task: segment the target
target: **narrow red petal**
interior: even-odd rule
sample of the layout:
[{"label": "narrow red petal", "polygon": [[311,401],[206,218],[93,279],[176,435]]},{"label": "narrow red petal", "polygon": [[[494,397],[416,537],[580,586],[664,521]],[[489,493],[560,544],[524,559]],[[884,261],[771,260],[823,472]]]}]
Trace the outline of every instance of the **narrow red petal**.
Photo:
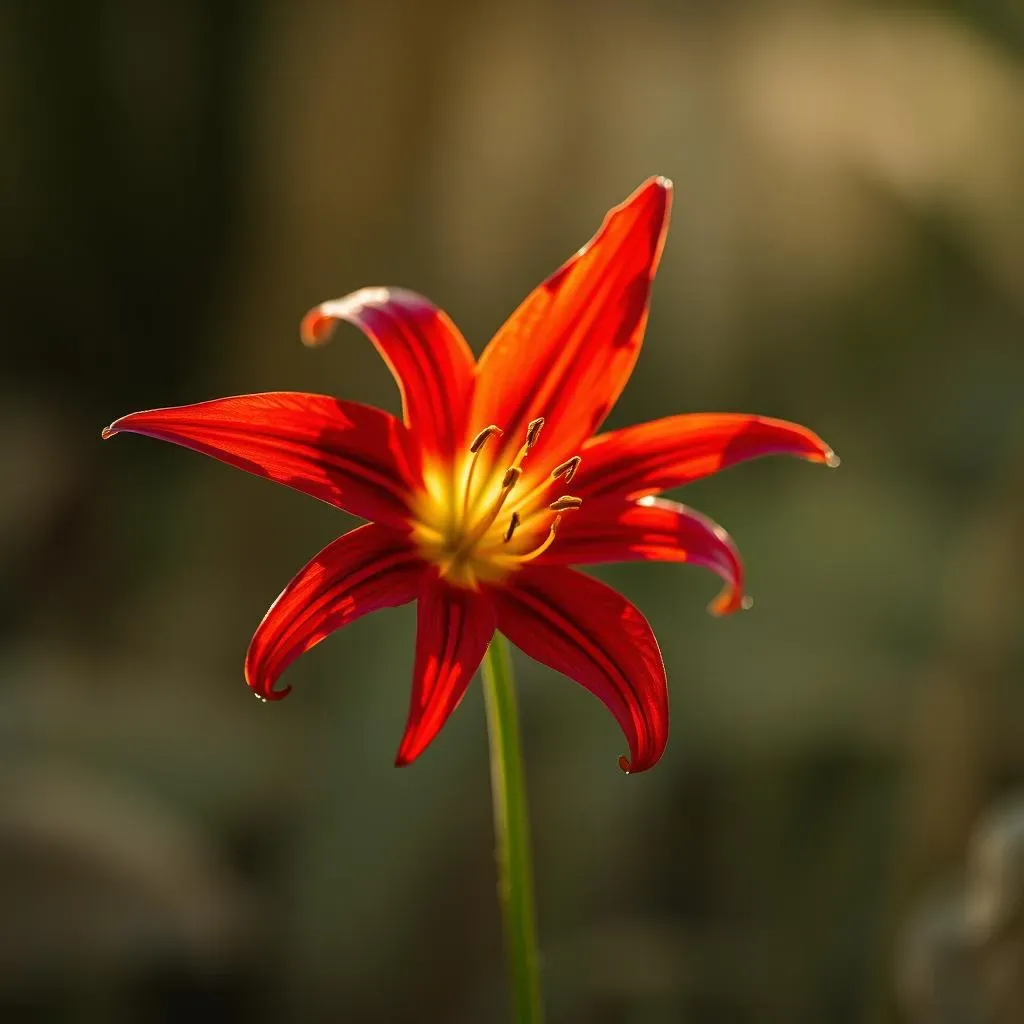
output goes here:
[{"label": "narrow red petal", "polygon": [[656,493],[694,481],[742,461],[775,454],[787,454],[832,466],[838,465],[838,458],[830,447],[812,431],[792,422],[754,415],[697,413],[672,416],[599,435],[584,444],[582,468],[575,482],[575,493],[587,498],[615,495],[630,498]]},{"label": "narrow red petal", "polygon": [[711,570],[724,581],[725,587],[709,607],[714,614],[729,614],[744,607],[744,571],[738,550],[726,531],[706,516],[682,504],[664,499],[648,497],[634,503],[612,498],[586,502],[580,510],[564,517],[555,543],[537,561],[544,564],[589,564],[636,561],[691,562]]},{"label": "narrow red petal", "polygon": [[406,496],[409,490],[409,432],[399,421],[382,410],[325,396],[287,392],[275,392],[218,399],[197,404],[132,413],[117,420],[102,432],[105,438],[123,431],[142,434],[193,449],[241,469],[301,491],[360,516],[404,528],[407,517]]},{"label": "narrow red petal", "polygon": [[365,288],[347,296],[322,303],[305,315],[300,330],[303,341],[311,345],[323,344],[331,335],[336,320],[346,320],[361,329],[373,343],[395,377],[401,393],[405,422],[424,449],[446,455],[463,446],[466,440],[466,420],[473,382],[474,359],[468,344],[447,315],[422,296],[407,290],[392,288]]},{"label": "narrow red petal", "polygon": [[416,597],[426,567],[400,534],[375,524],[363,525],[337,539],[315,556],[292,580],[270,608],[253,637],[245,661],[246,680],[256,694],[266,700],[278,700],[290,693],[290,687],[274,691],[275,682],[293,661],[336,630],[373,611],[407,603]]},{"label": "narrow red petal", "polygon": [[405,731],[396,759],[397,766],[407,765],[417,758],[436,736],[462,698],[481,661],[495,630],[495,609],[489,593],[450,586],[432,574],[424,577],[419,596],[416,656],[409,712]]},{"label": "narrow red petal", "polygon": [[495,592],[498,629],[529,656],[576,681],[600,699],[616,718],[627,739],[631,759],[619,759],[625,771],[638,772],[652,767],[662,756],[667,741],[669,720],[667,683],[660,649],[648,623],[640,611],[615,590],[592,578],[562,566],[530,566],[517,573],[508,587]]},{"label": "narrow red petal", "polygon": [[650,289],[663,246],[669,215],[671,185],[665,178],[652,178],[609,214],[593,239],[525,299],[487,346],[478,366],[471,427],[478,430],[493,422],[505,431],[504,452],[493,454],[502,460],[522,444],[529,421],[541,416],[547,421],[529,465],[550,467],[575,452],[600,425],[622,391],[636,361],[646,324]]}]

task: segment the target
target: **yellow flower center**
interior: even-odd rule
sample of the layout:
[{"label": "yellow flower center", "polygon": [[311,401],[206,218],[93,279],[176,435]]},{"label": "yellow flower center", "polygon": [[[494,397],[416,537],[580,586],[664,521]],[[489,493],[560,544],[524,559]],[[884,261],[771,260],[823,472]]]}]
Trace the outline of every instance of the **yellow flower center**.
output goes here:
[{"label": "yellow flower center", "polygon": [[554,543],[563,512],[580,508],[582,499],[556,492],[574,477],[581,460],[575,455],[541,478],[524,476],[523,464],[539,437],[545,421],[540,417],[529,424],[524,442],[511,464],[505,467],[481,457],[489,441],[504,434],[497,425],[489,425],[479,432],[467,451],[449,467],[424,467],[424,487],[413,502],[413,536],[427,560],[437,565],[442,576],[454,585],[474,589],[481,583],[495,583],[544,552]]}]

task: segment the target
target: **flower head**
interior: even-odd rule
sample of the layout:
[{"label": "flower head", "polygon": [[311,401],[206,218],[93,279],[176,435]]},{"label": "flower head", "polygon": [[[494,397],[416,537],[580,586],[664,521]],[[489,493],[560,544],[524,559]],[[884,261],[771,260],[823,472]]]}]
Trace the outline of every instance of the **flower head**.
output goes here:
[{"label": "flower head", "polygon": [[736,549],[725,530],[692,509],[657,495],[743,460],[780,452],[835,466],[836,455],[815,433],[792,423],[748,414],[683,414],[601,434],[597,433],[633,370],[646,324],[650,288],[664,243],[671,198],[670,182],[653,177],[610,213],[593,239],[527,297],[489,343],[478,362],[451,319],[420,295],[401,289],[368,288],[316,307],[302,320],[301,337],[310,346],[327,341],[339,320],[361,328],[391,369],[402,396],[402,420],[372,407],[320,395],[284,392],[249,395],[134,413],[113,422],[103,436],[129,431],[170,441],[315,496],[370,521],[333,541],[300,571],[273,604],[252,639],[244,669],[249,686],[264,700],[278,700],[291,689],[274,687],[289,664],[333,631],[376,609],[418,601],[417,640],[410,711],[396,763],[410,763],[432,741],[464,694],[496,628],[530,656],[572,678],[598,697],[618,720],[630,747],[626,771],[647,770],[662,756],[668,736],[668,694],[662,656],[647,620],[622,594],[569,566],[631,560],[695,562],[719,574],[725,586],[711,608],[720,615],[744,607],[743,568]]}]

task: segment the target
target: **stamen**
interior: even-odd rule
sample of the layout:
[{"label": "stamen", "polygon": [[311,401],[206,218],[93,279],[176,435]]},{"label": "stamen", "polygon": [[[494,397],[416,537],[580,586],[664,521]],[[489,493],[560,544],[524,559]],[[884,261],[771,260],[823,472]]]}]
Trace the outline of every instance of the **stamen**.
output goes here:
[{"label": "stamen", "polygon": [[520,524],[521,520],[518,512],[513,512],[508,526],[503,536],[503,540],[506,544],[511,540],[513,535]]},{"label": "stamen", "polygon": [[538,417],[528,424],[525,446],[528,450],[535,446],[545,422],[544,417]]},{"label": "stamen", "polygon": [[463,496],[462,512],[463,520],[467,520],[469,516],[470,502],[473,491],[473,480],[480,452],[492,436],[503,436],[503,431],[497,425],[491,424],[481,430],[475,437],[470,446],[470,451],[472,455],[465,485]]},{"label": "stamen", "polygon": [[499,437],[503,435],[503,430],[496,425],[492,424],[482,429],[475,437],[470,446],[470,452],[474,454],[478,453],[485,445],[490,438],[495,435]]},{"label": "stamen", "polygon": [[477,542],[487,531],[496,520],[509,494],[522,474],[522,470],[515,463],[506,470],[502,481],[501,490],[496,501],[488,514],[477,524],[467,538],[467,543],[471,545]]},{"label": "stamen", "polygon": [[567,510],[574,510],[578,509],[582,506],[583,502],[582,498],[568,495],[563,495],[547,506],[552,511],[561,512]]},{"label": "stamen", "polygon": [[566,484],[571,481],[578,469],[582,461],[580,455],[575,455],[558,466],[551,473],[551,479],[557,479],[562,476]]}]

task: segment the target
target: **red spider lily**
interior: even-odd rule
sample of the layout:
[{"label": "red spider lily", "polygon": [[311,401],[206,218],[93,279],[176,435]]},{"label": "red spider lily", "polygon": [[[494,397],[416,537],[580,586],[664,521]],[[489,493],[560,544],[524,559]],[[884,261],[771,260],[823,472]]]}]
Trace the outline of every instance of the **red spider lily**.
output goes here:
[{"label": "red spider lily", "polygon": [[264,700],[282,699],[291,688],[273,689],[289,664],[335,630],[376,609],[418,601],[418,628],[410,712],[396,763],[409,764],[427,747],[460,701],[496,628],[532,657],[577,681],[606,704],[625,734],[631,756],[620,765],[631,772],[653,767],[665,750],[669,717],[665,667],[646,618],[621,594],[569,565],[636,560],[695,562],[720,575],[725,587],[711,608],[720,615],[743,607],[743,569],[736,547],[723,529],[690,508],[655,495],[747,459],[781,452],[834,466],[836,455],[815,433],[793,423],[747,414],[683,414],[603,434],[595,434],[627,382],[642,344],[652,280],[664,245],[671,198],[671,183],[655,177],[608,214],[596,237],[527,297],[490,342],[478,362],[452,320],[422,296],[399,289],[369,288],[320,305],[305,315],[300,334],[310,346],[325,342],[340,319],[358,326],[375,346],[396,378],[403,404],[403,421],[375,408],[321,395],[280,392],[233,397],[127,415],[104,430],[105,438],[125,430],[176,443],[292,487],[370,521],[328,544],[285,588],[256,630],[244,664],[247,683]]}]

